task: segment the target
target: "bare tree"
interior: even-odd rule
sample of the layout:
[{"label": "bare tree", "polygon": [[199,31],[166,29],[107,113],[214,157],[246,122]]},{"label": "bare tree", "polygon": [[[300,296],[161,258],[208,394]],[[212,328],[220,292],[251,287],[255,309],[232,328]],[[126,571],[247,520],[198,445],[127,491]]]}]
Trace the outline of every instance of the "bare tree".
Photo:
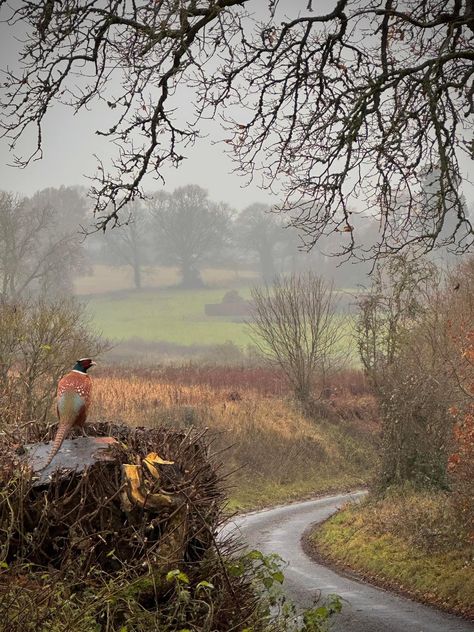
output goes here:
[{"label": "bare tree", "polygon": [[221,250],[228,240],[231,213],[226,204],[213,202],[209,199],[207,191],[196,185],[188,185],[176,189],[171,195],[163,192],[155,195],[150,203],[152,218],[151,232],[153,236],[158,259],[163,263],[177,264],[180,268],[183,287],[196,287],[201,285],[200,268],[204,262],[208,262]]},{"label": "bare tree", "polygon": [[[97,98],[107,103],[114,117],[108,129],[97,132],[118,144],[118,156],[111,169],[100,164],[95,187],[97,224],[101,228],[118,221],[120,209],[140,193],[140,182],[149,172],[161,177],[163,166],[182,162],[184,148],[199,136],[199,119],[222,114],[227,121],[229,147],[242,172],[252,177],[260,169],[266,186],[280,188],[293,222],[305,235],[308,248],[313,246],[321,235],[335,231],[347,234],[339,249],[352,254],[359,242],[352,217],[360,211],[379,218],[381,229],[376,251],[397,252],[409,242],[429,251],[438,243],[455,244],[463,252],[472,244],[473,227],[462,205],[460,157],[472,160],[474,6],[471,0],[337,0],[329,13],[313,11],[313,3],[301,0],[300,13],[295,19],[277,20],[278,1],[270,0],[263,23],[248,19],[244,7],[262,12],[260,0],[194,0],[151,2],[147,0],[97,0],[71,5],[47,0],[21,0],[12,4],[0,0],[3,20],[29,33],[19,57],[19,70],[4,69],[1,126],[13,149],[30,126],[37,130],[37,142],[31,154],[17,159],[21,167],[42,156],[43,120],[56,101],[66,103],[76,110],[89,107]],[[184,122],[179,108],[183,84],[194,89],[195,112]],[[427,175],[437,179],[436,204],[423,205],[422,184]],[[453,220],[448,234],[443,230],[449,217]]]},{"label": "bare tree", "polygon": [[143,205],[136,201],[126,207],[129,214],[129,219],[121,225],[116,227],[103,236],[105,240],[105,250],[112,262],[130,266],[133,271],[133,281],[135,289],[141,289],[142,285],[142,276],[143,266],[147,260],[149,243],[148,232],[150,228],[149,218]]},{"label": "bare tree", "polygon": [[61,226],[58,220],[59,210],[53,207],[50,200],[44,200],[40,192],[31,199],[17,197],[7,192],[0,192],[0,291],[4,297],[18,297],[26,293],[37,292],[55,294],[70,290],[73,272],[83,263],[83,255],[79,241],[78,230],[72,232]]},{"label": "bare tree", "polygon": [[453,418],[449,413],[450,407],[460,407],[466,398],[462,385],[458,343],[465,337],[466,323],[473,323],[474,307],[472,292],[474,279],[472,262],[459,267],[444,279],[433,264],[398,256],[392,258],[376,271],[372,291],[361,300],[357,329],[359,349],[362,362],[373,386],[380,410],[382,427],[380,467],[378,481],[382,487],[408,482],[423,486],[446,486],[448,457],[452,440]]},{"label": "bare tree", "polygon": [[304,275],[293,275],[286,277],[277,277],[272,285],[257,287],[252,290],[252,297],[254,304],[252,319],[249,324],[255,342],[262,353],[281,368],[292,385],[296,398],[305,405],[311,404],[317,377],[323,381],[329,371],[339,366],[343,351],[344,328],[340,318],[336,317],[336,302],[332,286],[313,273],[309,272]]}]

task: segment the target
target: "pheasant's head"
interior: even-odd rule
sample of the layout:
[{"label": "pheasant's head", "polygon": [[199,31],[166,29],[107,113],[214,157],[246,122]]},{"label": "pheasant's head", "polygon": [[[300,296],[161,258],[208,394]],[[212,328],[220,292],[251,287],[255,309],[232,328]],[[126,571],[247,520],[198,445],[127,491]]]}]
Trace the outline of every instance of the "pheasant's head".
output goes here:
[{"label": "pheasant's head", "polygon": [[77,361],[75,365],[74,364],[73,370],[78,371],[84,373],[86,373],[91,367],[96,365],[96,362],[89,358],[84,358],[77,360]]}]

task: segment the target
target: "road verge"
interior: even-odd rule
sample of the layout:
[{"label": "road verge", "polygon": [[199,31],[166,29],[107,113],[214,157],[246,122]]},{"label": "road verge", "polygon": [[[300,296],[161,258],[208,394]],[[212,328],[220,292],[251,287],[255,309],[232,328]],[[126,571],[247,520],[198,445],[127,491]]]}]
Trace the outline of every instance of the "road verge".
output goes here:
[{"label": "road verge", "polygon": [[343,575],[363,581],[470,620],[474,620],[474,581],[472,551],[470,558],[467,549],[453,550],[424,550],[389,532],[377,533],[363,513],[367,511],[364,506],[343,508],[338,514],[304,532],[302,542],[305,553],[318,563],[322,564]]}]

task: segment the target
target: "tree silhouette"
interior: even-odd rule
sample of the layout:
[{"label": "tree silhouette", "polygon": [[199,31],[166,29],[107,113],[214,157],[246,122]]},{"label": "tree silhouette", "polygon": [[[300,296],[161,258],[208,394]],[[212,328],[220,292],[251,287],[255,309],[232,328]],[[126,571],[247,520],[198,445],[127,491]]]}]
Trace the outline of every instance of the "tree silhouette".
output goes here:
[{"label": "tree silhouette", "polygon": [[30,198],[21,198],[0,190],[0,293],[3,297],[16,299],[24,295],[41,293],[51,296],[71,291],[73,275],[84,269],[85,256],[81,242],[79,223],[86,213],[86,205],[83,197],[77,189],[70,187],[62,187],[58,189],[52,188],[39,191]]},{"label": "tree silhouette", "polygon": [[142,205],[139,201],[135,201],[127,207],[129,218],[126,224],[118,226],[113,230],[106,232],[104,244],[106,253],[114,263],[124,264],[130,266],[133,272],[133,283],[136,290],[141,289],[142,285],[142,274],[143,266],[147,260],[147,253],[149,245],[148,232],[150,227],[148,218]]},{"label": "tree silhouette", "polygon": [[[260,170],[265,186],[278,191],[294,225],[300,229],[309,248],[323,235],[336,231],[347,234],[340,251],[351,255],[359,243],[352,218],[357,212],[379,217],[380,235],[375,253],[397,252],[410,243],[427,252],[437,244],[454,245],[462,252],[472,246],[473,230],[462,200],[460,159],[473,160],[472,121],[474,110],[474,3],[470,0],[337,0],[332,10],[323,14],[301,0],[300,14],[295,19],[277,19],[279,1],[269,0],[267,16],[257,24],[245,13],[263,9],[259,0],[194,0],[150,2],[146,0],[94,0],[73,5],[45,0],[19,0],[11,5],[0,0],[2,20],[27,32],[17,70],[4,69],[1,126],[13,149],[31,126],[38,131],[32,154],[17,159],[21,167],[42,156],[43,120],[56,101],[66,103],[78,110],[91,107],[99,99],[109,106],[112,119],[109,128],[97,133],[116,143],[119,151],[111,169],[100,163],[92,191],[96,198],[96,223],[101,229],[120,220],[120,209],[140,193],[140,183],[148,173],[160,177],[166,164],[179,165],[186,147],[198,138],[201,118],[221,116],[226,120],[227,144],[239,170],[251,178]],[[435,175],[440,196],[437,205],[422,206],[422,182],[428,172]],[[195,106],[188,119],[181,109],[183,85],[195,92],[187,100]],[[456,219],[449,235],[442,234],[446,216]]]},{"label": "tree silhouette", "polygon": [[255,203],[242,210],[235,222],[236,242],[244,249],[256,253],[259,260],[261,276],[266,281],[271,281],[276,274],[275,265],[275,249],[277,245],[285,237],[283,227],[278,223],[275,215],[270,213],[271,207],[265,204]]},{"label": "tree silhouette", "polygon": [[182,278],[182,286],[189,288],[203,286],[200,271],[201,265],[212,258],[223,246],[228,238],[230,213],[227,205],[215,203],[209,200],[207,191],[196,185],[188,185],[177,189],[171,194],[160,192],[154,196],[150,204],[152,219],[151,233],[154,239],[158,259],[163,263],[179,265]]}]

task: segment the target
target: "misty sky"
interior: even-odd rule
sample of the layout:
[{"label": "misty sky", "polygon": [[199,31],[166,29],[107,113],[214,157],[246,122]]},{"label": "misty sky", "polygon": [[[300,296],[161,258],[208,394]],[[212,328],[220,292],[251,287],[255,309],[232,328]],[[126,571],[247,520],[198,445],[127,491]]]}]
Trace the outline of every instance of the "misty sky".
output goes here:
[{"label": "misty sky", "polygon": [[[0,140],[0,189],[17,192],[28,195],[39,189],[51,186],[82,184],[89,185],[86,175],[93,176],[98,162],[92,155],[96,154],[106,160],[116,155],[115,148],[108,140],[95,135],[96,129],[107,129],[110,125],[110,110],[101,104],[95,103],[91,111],[83,111],[74,116],[72,109],[57,104],[46,118],[44,129],[44,158],[23,170],[9,166],[13,161],[6,140]],[[218,121],[201,124],[201,130],[209,136],[199,141],[195,147],[184,151],[187,158],[179,169],[168,168],[163,171],[166,191],[190,183],[198,184],[208,190],[212,199],[228,202],[233,208],[240,209],[253,202],[278,203],[277,199],[270,197],[269,193],[258,188],[257,183],[246,186],[246,180],[232,173],[233,165],[231,160],[225,153],[226,144],[221,143],[213,144],[212,141],[225,139],[225,134]],[[10,27],[0,23],[0,67],[15,66],[19,45]],[[280,0],[277,19],[282,19],[288,15],[292,18],[304,11],[308,0]],[[182,89],[180,112],[185,116],[192,113],[193,90]],[[257,12],[257,17],[262,18],[267,15],[268,0],[253,0],[248,6]],[[336,0],[319,0],[315,6],[317,11],[328,12],[334,7]],[[461,167],[464,177],[469,177],[472,163],[463,156]],[[152,191],[163,186],[149,177],[144,183],[145,190]],[[468,196],[468,204],[472,205],[472,186]]]},{"label": "misty sky", "polygon": [[[115,154],[115,148],[108,141],[95,135],[95,129],[107,127],[109,112],[99,106],[89,112],[83,111],[74,116],[72,109],[56,105],[46,120],[44,128],[44,158],[24,169],[9,166],[13,161],[6,141],[0,139],[0,189],[12,191],[28,195],[43,187],[80,184],[90,186],[86,177],[94,174],[97,164],[94,153],[105,159]],[[163,171],[166,181],[165,189],[169,190],[190,183],[196,183],[208,190],[212,199],[225,201],[238,209],[257,201],[270,203],[278,201],[254,184],[246,185],[246,179],[232,173],[233,165],[231,160],[225,153],[226,144],[213,144],[212,142],[226,137],[218,122],[207,122],[200,127],[208,137],[199,141],[194,147],[183,152],[188,156],[179,169],[169,168]],[[19,45],[15,38],[15,33],[6,25],[0,23],[0,66],[14,65]],[[289,12],[294,18],[296,6],[304,10],[308,0],[285,0],[279,4],[279,14],[282,18]],[[264,17],[269,0],[254,0],[252,7],[257,9],[258,17]],[[149,178],[144,185],[149,191],[163,186]],[[335,3],[329,0],[318,3],[318,10],[332,7]],[[191,105],[183,98],[183,111],[191,111]],[[190,90],[188,98],[193,98]]]},{"label": "misty sky", "polygon": [[[4,140],[0,140],[0,188],[24,194],[30,194],[39,189],[50,186],[82,184],[88,186],[88,181],[85,176],[94,174],[97,161],[93,157],[94,153],[106,158],[114,153],[115,147],[107,147],[107,141],[96,136],[94,131],[104,123],[104,116],[95,112],[82,112],[74,116],[72,110],[64,106],[56,106],[47,118],[44,130],[43,159],[32,164],[25,170],[9,166],[13,161],[7,144]],[[211,145],[211,138],[205,138],[187,152],[188,158],[178,170],[171,168],[165,171],[166,187],[169,190],[187,183],[196,183],[208,189],[213,199],[226,201],[239,208],[255,201],[269,201],[268,195],[254,186],[243,188],[244,180],[231,173],[233,166],[229,157],[224,154],[224,144]],[[223,133],[219,126],[208,123],[205,132],[215,138],[222,137]],[[4,59],[5,49],[11,42],[0,33],[0,58]],[[161,186],[149,180],[149,186],[153,188]]]}]

